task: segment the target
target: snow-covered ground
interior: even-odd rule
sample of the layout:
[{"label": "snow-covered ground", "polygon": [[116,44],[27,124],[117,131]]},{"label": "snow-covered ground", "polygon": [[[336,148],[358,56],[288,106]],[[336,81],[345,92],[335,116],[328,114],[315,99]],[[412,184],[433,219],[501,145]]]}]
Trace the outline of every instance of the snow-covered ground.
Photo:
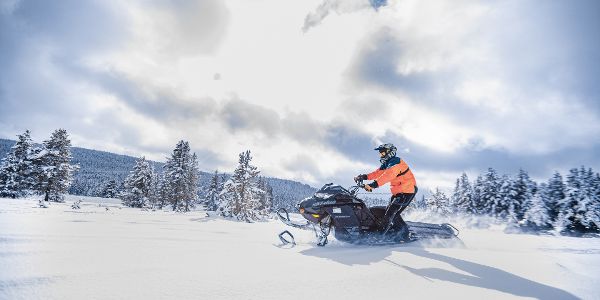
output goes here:
[{"label": "snow-covered ground", "polygon": [[559,299],[600,299],[600,238],[575,238],[503,233],[501,229],[461,229],[461,243],[444,241],[418,242],[403,246],[355,246],[335,241],[323,248],[317,247],[311,232],[292,230],[299,244],[294,247],[282,247],[276,235],[286,227],[277,221],[248,224],[211,217],[200,211],[183,214],[165,211],[155,212],[121,207],[114,199],[85,198],[80,210],[72,210],[70,206],[78,197],[70,196],[65,204],[52,204],[48,209],[38,208],[35,200],[0,199],[0,299],[311,299],[497,299],[520,298]]}]

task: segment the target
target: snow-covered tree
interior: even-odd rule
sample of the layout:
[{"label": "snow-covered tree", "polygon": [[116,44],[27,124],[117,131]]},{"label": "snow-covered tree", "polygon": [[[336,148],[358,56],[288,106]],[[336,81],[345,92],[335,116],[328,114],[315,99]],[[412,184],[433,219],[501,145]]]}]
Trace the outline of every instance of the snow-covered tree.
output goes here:
[{"label": "snow-covered tree", "polygon": [[73,180],[73,174],[79,167],[70,163],[72,158],[71,153],[71,142],[68,137],[67,131],[63,129],[59,129],[54,131],[49,139],[43,142],[43,149],[37,153],[33,154],[34,165],[36,165],[36,180],[35,189],[40,193],[44,195],[44,201],[63,202],[64,196]]},{"label": "snow-covered tree", "polygon": [[480,215],[484,214],[486,210],[485,207],[485,203],[483,203],[483,199],[482,195],[484,188],[484,183],[483,176],[479,175],[473,185],[471,197],[471,201],[467,207],[467,212],[473,214]]},{"label": "snow-covered tree", "polygon": [[[423,210],[427,209],[427,202],[424,194],[419,198],[415,199],[415,201],[413,205],[410,205],[416,210]],[[410,206],[409,207],[410,209]]]},{"label": "snow-covered tree", "polygon": [[592,208],[592,200],[589,196],[588,191],[593,190],[588,187],[588,179],[591,177],[586,169],[582,166],[579,170],[574,168],[569,171],[566,182],[566,198],[559,204],[560,208],[560,213],[556,225],[558,229],[563,231],[583,233],[592,230],[591,225],[593,225],[587,218],[587,212],[589,208]]},{"label": "snow-covered tree", "polygon": [[583,224],[589,232],[600,232],[600,206],[598,202],[598,196],[597,192],[598,184],[597,176],[591,168],[585,169],[583,168],[580,170],[583,190],[582,192],[583,198],[580,204],[580,210],[584,212]]},{"label": "snow-covered tree", "polygon": [[100,193],[100,196],[106,198],[115,198],[119,195],[120,191],[119,190],[119,186],[115,180],[109,180],[102,189]]},{"label": "snow-covered tree", "polygon": [[199,175],[198,158],[196,153],[192,153],[187,163],[187,172],[186,176],[188,181],[187,184],[187,189],[186,193],[191,196],[182,202],[184,203],[183,211],[189,211],[191,207],[194,207],[199,201]]},{"label": "snow-covered tree", "polygon": [[451,213],[450,203],[450,199],[438,188],[434,191],[429,198],[426,198],[427,205],[427,209],[440,215],[445,216]]},{"label": "snow-covered tree", "polygon": [[600,232],[600,174],[597,173],[592,175],[591,180],[589,193],[591,199],[590,203],[587,208],[586,217],[590,226],[591,231]]},{"label": "snow-covered tree", "polygon": [[487,172],[483,178],[479,188],[480,190],[478,210],[480,214],[491,214],[493,205],[497,202],[497,200],[500,188],[500,180],[496,170],[492,168],[488,168]]},{"label": "snow-covered tree", "polygon": [[525,206],[527,209],[524,213],[523,219],[521,223],[527,227],[532,227],[536,229],[547,229],[551,228],[552,223],[550,217],[548,213],[548,203],[550,202],[549,195],[549,191],[548,187],[545,183],[541,183],[536,192],[532,197],[528,199]]},{"label": "snow-covered tree", "polygon": [[514,195],[511,199],[509,210],[509,216],[514,223],[517,223],[523,220],[525,212],[530,208],[526,206],[528,203],[532,203],[531,199],[535,195],[537,188],[537,184],[531,180],[527,172],[521,169],[520,169],[518,174],[512,185],[512,189],[511,194]]},{"label": "snow-covered tree", "polygon": [[154,172],[148,161],[143,156],[137,160],[133,169],[125,180],[124,185],[124,189],[120,194],[120,198],[125,206],[141,208],[148,204],[151,194]]},{"label": "snow-covered tree", "polygon": [[223,191],[221,193],[221,200],[219,208],[219,212],[224,216],[228,217],[232,217],[249,222],[263,218],[260,208],[262,204],[261,201],[265,192],[258,185],[258,178],[259,172],[256,167],[251,164],[252,157],[250,151],[240,153],[238,166],[231,177],[224,185]]},{"label": "snow-covered tree", "polygon": [[18,140],[12,147],[10,151],[0,164],[0,197],[9,197],[14,198],[26,196],[31,193],[35,185],[35,166],[33,162],[33,155],[36,150],[30,135],[30,131],[26,130],[23,134],[18,135]]},{"label": "snow-covered tree", "polygon": [[167,188],[165,182],[164,172],[155,172],[152,186],[150,196],[150,204],[152,209],[157,209],[155,208],[162,209],[166,205],[166,201],[168,194]]},{"label": "snow-covered tree", "polygon": [[451,197],[452,203],[454,206],[456,211],[462,212],[466,212],[471,204],[472,192],[472,188],[468,178],[467,174],[463,172],[461,176],[456,181],[455,187],[453,193]]},{"label": "snow-covered tree", "polygon": [[219,206],[219,196],[222,190],[223,184],[221,180],[221,177],[216,169],[211,179],[205,195],[204,203],[206,210],[211,211],[216,211]]},{"label": "snow-covered tree", "polygon": [[258,186],[259,189],[263,191],[262,196],[260,200],[260,205],[258,209],[261,213],[264,216],[268,216],[273,210],[273,189],[263,177],[259,177]]},{"label": "snow-covered tree", "polygon": [[565,203],[566,192],[566,188],[562,178],[561,173],[555,172],[552,177],[548,182],[547,187],[548,201],[547,205],[549,218],[551,223],[554,224],[558,221],[558,217],[560,213],[561,207],[561,203]]},{"label": "snow-covered tree", "polygon": [[196,154],[190,154],[189,142],[181,140],[177,144],[171,155],[168,159],[164,166],[164,182],[166,194],[166,199],[171,205],[173,210],[184,211],[189,211],[198,200],[198,166]]},{"label": "snow-covered tree", "polygon": [[491,213],[495,217],[499,219],[506,220],[510,213],[510,206],[513,199],[515,195],[514,188],[514,182],[508,175],[503,175],[500,180],[500,185],[497,196],[493,204]]}]

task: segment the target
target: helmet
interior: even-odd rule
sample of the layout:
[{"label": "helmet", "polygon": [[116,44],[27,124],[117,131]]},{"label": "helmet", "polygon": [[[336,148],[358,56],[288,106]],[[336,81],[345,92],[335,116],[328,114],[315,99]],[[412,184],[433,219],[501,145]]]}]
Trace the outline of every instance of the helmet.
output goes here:
[{"label": "helmet", "polygon": [[387,143],[381,145],[374,149],[379,151],[385,153],[385,155],[381,157],[380,161],[382,164],[386,163],[389,159],[396,156],[396,151],[397,151],[396,147],[392,144],[391,143]]}]

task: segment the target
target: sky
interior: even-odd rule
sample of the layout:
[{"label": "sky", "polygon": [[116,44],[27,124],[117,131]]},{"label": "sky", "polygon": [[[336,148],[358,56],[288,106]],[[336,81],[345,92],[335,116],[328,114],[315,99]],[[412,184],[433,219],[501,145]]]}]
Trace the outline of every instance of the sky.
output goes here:
[{"label": "sky", "polygon": [[554,172],[584,165],[600,171],[600,4],[596,1],[519,1],[313,0],[294,1],[270,0],[131,0],[66,0],[56,1],[0,0],[0,137],[12,139],[29,128],[35,141],[45,140],[55,128],[64,128],[69,132],[73,145],[164,161],[179,140],[187,140],[198,155],[201,170],[231,172],[237,164],[238,154],[249,149],[263,175],[296,180],[316,186],[331,182],[349,185],[353,176],[378,168],[378,153],[372,149],[382,143],[393,143],[415,174],[419,186],[450,188],[463,171],[473,178],[491,166],[501,173],[514,174],[522,167],[536,180],[546,180]]}]

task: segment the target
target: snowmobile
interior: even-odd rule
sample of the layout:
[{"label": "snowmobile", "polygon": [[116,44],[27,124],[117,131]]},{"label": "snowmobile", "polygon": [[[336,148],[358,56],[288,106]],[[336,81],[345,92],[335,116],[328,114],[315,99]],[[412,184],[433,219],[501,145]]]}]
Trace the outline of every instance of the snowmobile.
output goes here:
[{"label": "snowmobile", "polygon": [[[386,207],[382,206],[367,207],[364,201],[356,196],[359,189],[365,186],[360,180],[357,185],[346,188],[330,183],[325,185],[312,196],[304,199],[297,206],[298,213],[306,219],[306,223],[298,223],[290,219],[289,212],[284,208],[280,208],[277,212],[278,218],[285,224],[295,228],[313,230],[317,238],[317,246],[325,246],[328,242],[328,236],[333,229],[335,239],[354,244],[381,245],[405,243],[428,238],[439,238],[448,239],[457,237],[459,232],[455,227],[449,224],[435,224],[406,221],[409,229],[409,239],[401,238],[398,230],[390,230],[394,224],[385,225],[382,219],[385,213]],[[278,235],[283,244],[296,244],[294,236],[287,229]]]}]

